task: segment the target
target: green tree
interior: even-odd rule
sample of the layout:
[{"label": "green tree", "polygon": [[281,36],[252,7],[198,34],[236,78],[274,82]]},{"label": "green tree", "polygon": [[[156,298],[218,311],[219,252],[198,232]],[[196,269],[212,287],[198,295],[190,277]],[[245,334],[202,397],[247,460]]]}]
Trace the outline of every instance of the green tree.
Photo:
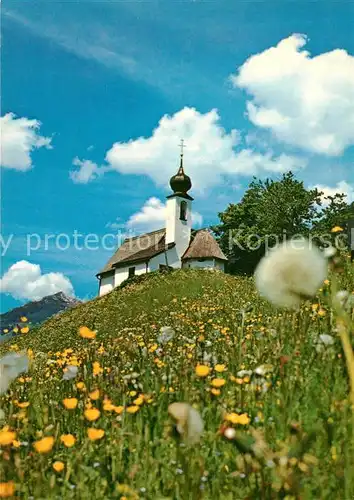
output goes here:
[{"label": "green tree", "polygon": [[[323,198],[323,206],[320,214],[316,221],[314,221],[312,232],[319,245],[323,246],[330,243],[338,248],[344,248],[351,244],[349,231],[354,225],[349,223],[354,220],[354,203],[348,204],[346,200],[346,196],[342,193],[337,193],[333,196],[327,196]],[[344,230],[340,233],[334,232],[333,234],[332,229],[336,227],[340,227]]]},{"label": "green tree", "polygon": [[333,196],[327,196],[323,198],[323,206],[320,215],[313,225],[313,231],[320,235],[331,231],[331,229],[337,226],[343,227],[344,231],[347,227],[347,224],[350,219],[354,217],[354,203],[348,204],[346,200],[346,195],[342,193],[337,193]]},{"label": "green tree", "polygon": [[225,211],[219,214],[220,224],[213,228],[225,253],[229,258],[229,272],[234,273],[252,273],[259,260],[264,253],[267,246],[272,246],[278,241],[282,241],[297,235],[308,235],[314,223],[321,215],[319,208],[321,204],[321,192],[316,189],[306,189],[301,181],[297,180],[292,172],[284,173],[280,180],[265,179],[265,181],[254,178],[240,202],[235,204],[230,204]]}]

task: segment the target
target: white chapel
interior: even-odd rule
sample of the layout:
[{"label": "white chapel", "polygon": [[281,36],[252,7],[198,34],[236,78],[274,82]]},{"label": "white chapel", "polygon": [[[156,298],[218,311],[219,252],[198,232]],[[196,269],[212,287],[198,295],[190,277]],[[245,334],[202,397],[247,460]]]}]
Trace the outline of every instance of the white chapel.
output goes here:
[{"label": "white chapel", "polygon": [[180,157],[180,166],[178,172],[169,180],[172,192],[167,198],[165,227],[156,231],[125,239],[124,241],[97,276],[99,280],[99,296],[104,295],[130,277],[158,270],[164,270],[170,268],[199,268],[225,270],[227,258],[208,229],[192,230],[192,205],[193,199],[188,193],[192,186],[190,177],[185,174],[183,164],[183,148]]}]

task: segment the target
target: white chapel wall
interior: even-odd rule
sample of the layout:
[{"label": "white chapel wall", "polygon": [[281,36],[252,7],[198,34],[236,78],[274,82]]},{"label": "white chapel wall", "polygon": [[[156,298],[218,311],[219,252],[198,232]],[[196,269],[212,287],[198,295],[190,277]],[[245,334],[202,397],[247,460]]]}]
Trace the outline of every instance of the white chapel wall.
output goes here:
[{"label": "white chapel wall", "polygon": [[[191,231],[191,227],[192,205],[191,200],[187,200],[178,196],[176,196],[167,199],[166,208],[166,243],[170,243],[174,242],[176,245],[176,251],[180,260],[185,251],[188,247],[190,243]],[[186,221],[180,220],[180,205],[182,201],[187,204]]]},{"label": "white chapel wall", "polygon": [[116,268],[115,272],[114,281],[114,287],[118,286],[125,280],[129,277],[129,268],[131,267],[135,267],[135,275],[139,275],[144,274],[147,272],[147,267],[145,262],[142,263],[132,264],[128,266],[124,267],[120,267]]},{"label": "white chapel wall", "polygon": [[99,295],[101,296],[106,294],[110,292],[114,287],[114,276],[112,273],[111,275],[104,277],[101,278],[100,283]]},{"label": "white chapel wall", "polygon": [[216,268],[214,259],[207,259],[200,261],[197,259],[188,259],[184,264],[183,268],[194,268],[205,269]]}]

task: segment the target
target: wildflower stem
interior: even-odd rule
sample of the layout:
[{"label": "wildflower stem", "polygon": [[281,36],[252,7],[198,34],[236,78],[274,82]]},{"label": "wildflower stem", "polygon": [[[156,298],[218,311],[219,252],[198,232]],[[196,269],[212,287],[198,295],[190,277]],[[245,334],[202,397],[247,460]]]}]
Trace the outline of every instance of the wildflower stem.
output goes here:
[{"label": "wildflower stem", "polygon": [[343,349],[345,355],[350,384],[350,399],[352,404],[352,408],[354,412],[354,358],[352,346],[350,340],[347,326],[342,319],[337,321],[337,327],[340,338],[342,343]]},{"label": "wildflower stem", "polygon": [[337,331],[341,340],[342,345],[346,361],[347,368],[350,386],[350,400],[352,404],[352,409],[354,412],[354,356],[349,333],[351,329],[351,322],[337,297],[337,284],[335,279],[333,277],[332,284],[332,298],[333,306],[336,312],[337,316],[336,327],[337,325]]}]

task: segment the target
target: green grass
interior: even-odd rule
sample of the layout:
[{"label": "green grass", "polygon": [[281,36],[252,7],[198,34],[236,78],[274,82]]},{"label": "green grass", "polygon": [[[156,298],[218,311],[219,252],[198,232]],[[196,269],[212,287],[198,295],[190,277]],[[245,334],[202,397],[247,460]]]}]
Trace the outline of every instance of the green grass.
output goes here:
[{"label": "green grass", "polygon": [[[15,432],[22,445],[2,448],[2,481],[14,481],[19,497],[51,499],[126,498],[187,500],[192,499],[271,499],[276,498],[349,500],[354,498],[352,413],[348,399],[348,381],[340,340],[335,338],[335,344],[317,353],[315,346],[320,333],[334,334],[335,317],[327,300],[331,285],[326,285],[314,301],[316,311],[308,301],[298,313],[277,311],[259,297],[250,278],[241,278],[205,271],[178,271],[168,274],[152,274],[49,320],[17,341],[16,351],[27,347],[34,351],[28,380],[21,378],[14,382],[0,404],[6,415],[5,423]],[[190,447],[182,442],[167,411],[169,404],[176,401],[189,403],[197,408],[206,424],[199,444]],[[236,439],[229,441],[223,435],[226,414],[248,414],[249,425],[226,424],[237,431]],[[83,417],[89,391],[100,389],[100,398],[90,402],[102,412],[98,421],[89,422]],[[55,436],[55,445],[48,454],[38,454],[32,444],[41,436]],[[156,339],[161,326],[172,326],[176,332],[175,339],[160,347]],[[63,368],[73,362],[73,355],[80,364],[77,379],[62,382]],[[253,370],[264,364],[270,365],[264,377],[253,373],[249,378],[236,375],[242,369]],[[103,429],[106,435],[97,442],[88,441],[86,432],[88,427]],[[354,291],[353,271],[348,265],[341,279],[348,291]],[[82,324],[98,332],[95,340],[82,339],[77,332]],[[122,414],[104,410],[104,394],[116,406],[124,406]],[[59,437],[68,433],[75,435],[77,443],[71,448],[65,448]],[[206,378],[197,377],[195,367],[199,364],[208,364],[212,370]],[[145,395],[145,401],[134,414],[127,412],[140,393]],[[76,397],[79,405],[73,410],[64,409],[62,399]],[[218,395],[211,383],[214,378],[223,378],[225,382]],[[61,460],[66,467],[60,473],[53,471],[52,462]],[[99,363],[102,373],[93,375],[94,362]],[[16,402],[30,401],[29,407],[21,410]],[[134,381],[125,379],[132,371],[139,374]],[[216,364],[225,364],[225,372],[215,371]],[[87,391],[76,388],[78,381],[84,382]],[[1,347],[2,352],[10,350],[8,345]]]}]

